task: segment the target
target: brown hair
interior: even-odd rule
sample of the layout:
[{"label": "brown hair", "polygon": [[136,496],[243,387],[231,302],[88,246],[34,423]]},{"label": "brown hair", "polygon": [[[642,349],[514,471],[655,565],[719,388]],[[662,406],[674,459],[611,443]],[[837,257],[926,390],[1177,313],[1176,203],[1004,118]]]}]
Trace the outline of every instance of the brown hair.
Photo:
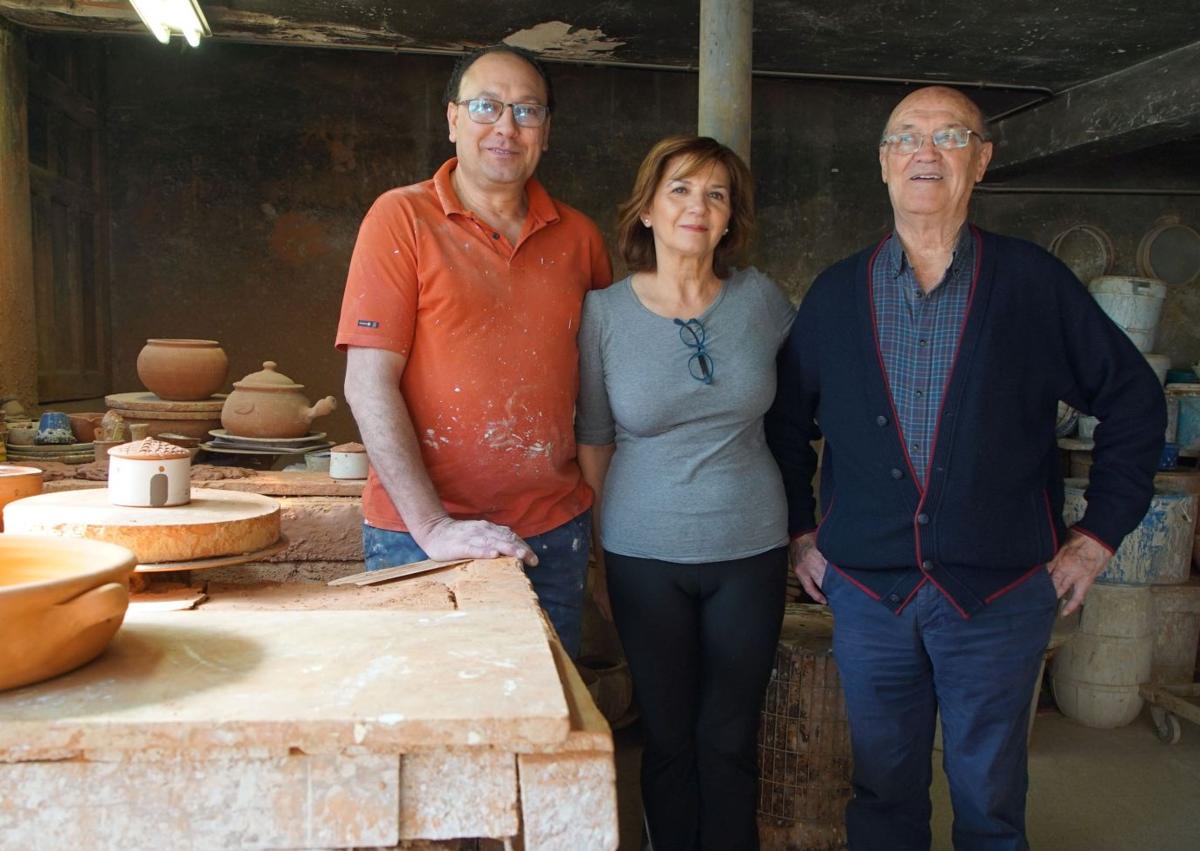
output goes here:
[{"label": "brown hair", "polygon": [[629,271],[651,271],[657,268],[653,233],[641,223],[641,214],[652,205],[654,195],[663,179],[667,165],[674,158],[682,158],[679,169],[670,177],[686,177],[711,164],[718,163],[725,167],[729,175],[731,213],[727,233],[717,245],[713,258],[713,271],[720,278],[727,277],[735,260],[740,259],[750,243],[754,224],[753,199],[753,179],[747,166],[733,150],[709,137],[673,136],[662,139],[653,146],[640,165],[630,197],[617,208],[617,238],[619,251]]}]

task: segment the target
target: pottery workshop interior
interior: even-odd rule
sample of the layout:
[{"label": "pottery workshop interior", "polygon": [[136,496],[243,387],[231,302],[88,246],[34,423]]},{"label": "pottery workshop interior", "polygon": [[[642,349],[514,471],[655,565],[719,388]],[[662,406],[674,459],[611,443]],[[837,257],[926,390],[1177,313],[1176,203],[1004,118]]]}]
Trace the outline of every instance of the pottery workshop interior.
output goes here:
[{"label": "pottery workshop interior", "polygon": [[[347,313],[363,218],[383,193],[431,180],[443,166],[482,119],[442,95],[461,55],[498,42],[532,52],[554,80],[552,110],[487,91],[515,132],[542,134],[535,176],[551,197],[594,221],[607,256],[597,288],[632,274],[620,210],[648,151],[667,135],[713,136],[750,166],[755,223],[744,256],[799,310],[822,271],[899,231],[886,159],[914,132],[887,125],[893,107],[925,86],[946,86],[975,102],[987,128],[963,130],[958,148],[992,152],[969,198],[969,229],[1031,242],[1152,367],[1168,418],[1148,509],[1098,575],[1079,613],[1057,619],[1027,700],[1027,845],[976,845],[963,838],[960,795],[944,769],[941,722],[933,741],[931,848],[1183,849],[1200,847],[1200,102],[1200,12],[1194,0],[957,5],[898,0],[870,4],[782,0],[326,2],[322,0],[0,0],[0,849],[404,848],[413,851],[642,851],[653,847],[642,763],[650,732],[595,564],[582,561],[580,637],[566,636],[520,554],[406,556],[364,550],[364,520],[384,487],[364,424],[374,407],[347,379],[347,361],[379,323]],[[654,848],[786,851],[887,847],[846,832],[858,779],[832,635],[836,620],[787,568],[786,603],[754,740],[754,842],[653,843]],[[1050,533],[1086,524],[1090,473],[1104,420],[1055,396],[1054,431],[1042,434],[1058,492],[1038,491],[1033,512]],[[669,329],[700,390],[719,389],[721,337]],[[521,342],[482,319],[467,326],[476,376],[498,375]],[[1045,375],[1025,350],[975,393],[995,412]],[[1000,426],[979,421],[953,438],[980,464],[1002,468]],[[432,428],[411,433],[415,455],[433,470],[444,440]],[[518,466],[570,447],[523,443],[504,417]],[[955,137],[915,134],[916,157],[957,155]],[[529,233],[496,227],[494,243],[518,255]],[[728,512],[765,513],[765,499],[727,499]],[[563,456],[591,506],[587,466]],[[536,354],[513,384],[544,380]],[[568,433],[580,366],[569,363]],[[518,491],[529,470],[515,467],[503,493]],[[408,363],[422,367],[419,329]]]}]

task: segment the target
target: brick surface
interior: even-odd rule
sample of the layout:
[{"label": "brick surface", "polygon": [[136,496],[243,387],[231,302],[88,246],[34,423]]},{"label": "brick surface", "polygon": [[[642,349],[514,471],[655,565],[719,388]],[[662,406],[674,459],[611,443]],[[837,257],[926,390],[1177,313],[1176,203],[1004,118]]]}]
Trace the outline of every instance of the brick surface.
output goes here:
[{"label": "brick surface", "polygon": [[400,769],[400,837],[407,838],[446,839],[460,837],[507,837],[516,835],[519,829],[517,795],[517,765],[513,754],[481,749],[461,749],[404,754]]},{"label": "brick surface", "polygon": [[518,756],[522,820],[525,851],[616,851],[619,838],[617,819],[615,769],[611,753],[572,753],[568,754],[523,754]]},{"label": "brick surface", "polygon": [[362,511],[360,499],[347,497],[281,497],[277,500],[281,507],[281,532],[288,540],[290,546],[269,560],[275,562],[299,562],[303,561],[330,562],[342,561],[361,562],[363,558],[361,538]]},{"label": "brick surface", "polygon": [[388,846],[397,843],[398,757],[379,755],[290,756],[261,760],[241,758],[197,759],[178,757],[160,761],[107,762],[37,762],[0,765],[0,848],[79,848],[87,851],[161,849],[166,841],[174,848],[290,848]]}]

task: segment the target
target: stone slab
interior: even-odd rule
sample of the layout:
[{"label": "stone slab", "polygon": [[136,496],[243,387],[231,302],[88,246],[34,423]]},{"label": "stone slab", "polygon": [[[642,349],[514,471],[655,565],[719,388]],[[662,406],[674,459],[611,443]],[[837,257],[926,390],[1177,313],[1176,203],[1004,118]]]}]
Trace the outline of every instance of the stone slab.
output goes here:
[{"label": "stone slab", "polygon": [[65,761],[0,764],[0,849],[87,849],[93,851],[177,848],[331,848],[391,846],[398,842],[399,756],[376,754],[336,755],[293,755],[267,759],[186,757],[128,762]]},{"label": "stone slab", "polygon": [[244,478],[220,480],[206,483],[206,487],[223,490],[254,492],[269,496],[316,496],[361,498],[366,480],[349,480],[333,479],[325,472],[293,471],[256,471]]},{"label": "stone slab", "polygon": [[611,754],[568,753],[564,754],[522,754],[518,756],[524,851],[616,851],[619,840],[617,813],[615,767]]},{"label": "stone slab", "polygon": [[233,611],[206,611],[204,606],[195,612],[132,613],[106,652],[89,665],[50,681],[0,694],[0,763],[80,754],[94,750],[299,749],[306,753],[330,753],[357,746],[369,751],[403,752],[417,748],[477,746],[520,752],[565,741],[569,730],[569,711],[538,613],[528,609],[445,611],[259,611],[251,617]]},{"label": "stone slab", "polygon": [[139,564],[180,561],[259,551],[275,542],[280,536],[280,508],[275,500],[255,494],[220,492],[192,487],[190,502],[185,505],[153,508],[116,506],[109,501],[107,490],[79,490],[45,493],[11,503],[4,508],[4,526],[10,532],[53,535],[100,540],[125,546],[134,552]]},{"label": "stone slab", "polygon": [[516,758],[514,754],[480,749],[458,749],[405,754],[400,764],[400,838],[438,839],[515,836],[519,830]]}]

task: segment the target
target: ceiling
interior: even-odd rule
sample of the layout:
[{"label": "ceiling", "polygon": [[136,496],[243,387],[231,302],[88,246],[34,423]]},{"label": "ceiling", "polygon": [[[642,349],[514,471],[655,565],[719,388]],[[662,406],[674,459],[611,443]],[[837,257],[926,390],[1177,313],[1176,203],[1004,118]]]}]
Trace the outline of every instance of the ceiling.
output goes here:
[{"label": "ceiling", "polygon": [[[1109,156],[1200,137],[1200,13],[1195,0],[1162,0],[1145,7],[1128,0],[1011,0],[1004,4],[935,3],[930,0],[880,0],[867,4],[842,0],[756,0],[753,68],[760,74],[968,83],[991,115],[1043,100],[1047,103],[1003,121],[999,141],[1015,153],[998,159],[1003,168],[1020,171],[1029,158],[1054,160],[1077,150]],[[543,0],[382,2],[378,0],[200,0],[216,40],[333,48],[459,53],[465,48],[503,40],[533,49],[551,60],[689,69],[698,63],[700,0]],[[0,16],[34,29],[148,36],[126,0],[0,0]]]}]

